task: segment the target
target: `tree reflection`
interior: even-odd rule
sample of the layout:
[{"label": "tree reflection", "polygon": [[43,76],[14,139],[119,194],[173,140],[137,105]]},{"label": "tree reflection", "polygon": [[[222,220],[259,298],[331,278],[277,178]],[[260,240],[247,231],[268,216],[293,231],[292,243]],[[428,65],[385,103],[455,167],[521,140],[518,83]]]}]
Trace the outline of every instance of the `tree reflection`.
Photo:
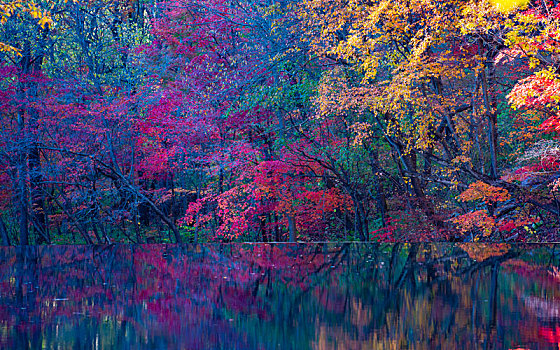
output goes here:
[{"label": "tree reflection", "polygon": [[326,348],[354,349],[363,348],[442,348],[497,349],[507,348],[556,349],[559,337],[560,284],[556,274],[559,263],[558,246],[541,246],[413,244],[230,244],[226,245],[147,245],[125,246],[14,247],[0,249],[0,348],[105,348],[109,347],[214,349],[281,348],[285,349]]}]

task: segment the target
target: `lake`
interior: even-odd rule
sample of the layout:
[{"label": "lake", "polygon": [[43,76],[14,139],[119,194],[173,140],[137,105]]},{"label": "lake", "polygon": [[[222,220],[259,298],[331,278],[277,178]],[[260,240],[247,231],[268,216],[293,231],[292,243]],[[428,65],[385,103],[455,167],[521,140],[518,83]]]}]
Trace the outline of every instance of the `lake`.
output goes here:
[{"label": "lake", "polygon": [[109,349],[114,348],[137,349],[522,349],[560,349],[560,245],[456,244],[220,244],[0,247],[0,349]]}]

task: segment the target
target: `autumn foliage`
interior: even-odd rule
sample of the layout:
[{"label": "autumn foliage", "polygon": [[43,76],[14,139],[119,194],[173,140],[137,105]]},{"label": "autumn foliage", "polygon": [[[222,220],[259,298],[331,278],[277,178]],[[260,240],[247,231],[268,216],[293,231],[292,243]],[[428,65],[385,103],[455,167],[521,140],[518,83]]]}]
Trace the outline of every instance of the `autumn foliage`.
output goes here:
[{"label": "autumn foliage", "polygon": [[560,6],[548,1],[412,1],[401,3],[379,0],[365,2],[332,0],[278,1],[173,0],[169,1],[17,1],[0,6],[0,238],[3,244],[142,242],[346,240],[407,241],[429,240],[540,241],[558,238],[559,199],[560,61]]}]

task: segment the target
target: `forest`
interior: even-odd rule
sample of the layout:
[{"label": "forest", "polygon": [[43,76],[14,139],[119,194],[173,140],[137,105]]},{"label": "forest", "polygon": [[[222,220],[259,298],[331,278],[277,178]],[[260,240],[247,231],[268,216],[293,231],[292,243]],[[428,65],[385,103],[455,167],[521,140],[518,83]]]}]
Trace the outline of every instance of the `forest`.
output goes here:
[{"label": "forest", "polygon": [[430,241],[533,242],[560,240],[560,3],[555,0],[207,0],[1,0],[0,11],[0,245],[222,242],[341,241],[402,242]]}]

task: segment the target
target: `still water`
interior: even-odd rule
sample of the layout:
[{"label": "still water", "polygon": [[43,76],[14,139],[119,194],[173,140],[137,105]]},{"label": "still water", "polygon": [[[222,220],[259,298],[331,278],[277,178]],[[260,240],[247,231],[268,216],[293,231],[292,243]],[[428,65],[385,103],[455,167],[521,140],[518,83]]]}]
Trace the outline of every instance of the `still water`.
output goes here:
[{"label": "still water", "polygon": [[0,349],[113,349],[510,349],[560,349],[560,245],[400,244],[219,244],[213,245],[153,245],[0,247]]}]

